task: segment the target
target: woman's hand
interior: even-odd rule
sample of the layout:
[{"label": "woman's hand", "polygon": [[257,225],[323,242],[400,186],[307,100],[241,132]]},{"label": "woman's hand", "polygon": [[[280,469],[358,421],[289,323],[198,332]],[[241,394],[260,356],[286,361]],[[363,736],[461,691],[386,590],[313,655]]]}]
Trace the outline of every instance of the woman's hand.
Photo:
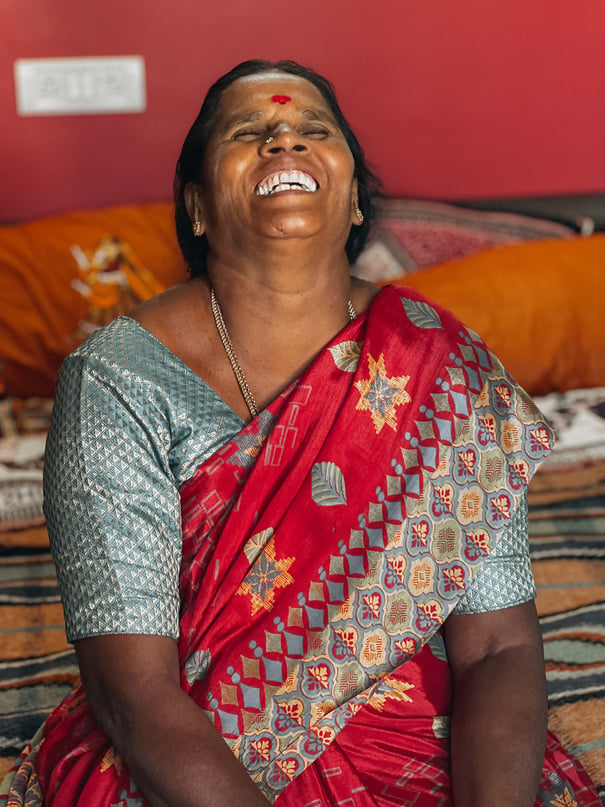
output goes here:
[{"label": "woman's hand", "polygon": [[125,635],[112,635],[83,639],[75,644],[84,688],[94,717],[110,738],[127,765],[134,779],[152,807],[183,807],[224,806],[260,807],[268,803],[205,714],[180,687],[176,641],[165,637]]},{"label": "woman's hand", "polygon": [[547,704],[542,641],[534,602],[483,614],[453,615],[445,622],[445,637],[453,684],[453,704],[451,728],[451,774],[455,807],[534,807],[545,751]]}]

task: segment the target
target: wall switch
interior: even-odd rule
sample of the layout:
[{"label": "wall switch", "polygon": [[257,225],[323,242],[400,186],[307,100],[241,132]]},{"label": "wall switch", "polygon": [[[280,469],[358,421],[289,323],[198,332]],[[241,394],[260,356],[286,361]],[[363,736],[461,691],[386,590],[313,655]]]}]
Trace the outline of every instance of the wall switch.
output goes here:
[{"label": "wall switch", "polygon": [[18,114],[23,116],[124,113],[144,112],[146,105],[144,59],[140,56],[37,59],[17,59],[14,65],[17,107]]}]

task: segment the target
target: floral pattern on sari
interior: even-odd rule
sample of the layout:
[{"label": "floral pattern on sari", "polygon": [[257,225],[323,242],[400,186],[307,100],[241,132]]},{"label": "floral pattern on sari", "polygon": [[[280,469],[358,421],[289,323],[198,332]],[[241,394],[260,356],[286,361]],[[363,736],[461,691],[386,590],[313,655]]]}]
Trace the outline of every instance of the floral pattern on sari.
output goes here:
[{"label": "floral pattern on sari", "polygon": [[[552,436],[546,423],[477,335],[422,300],[393,289],[382,293],[368,316],[349,326],[298,383],[269,407],[264,424],[256,419],[192,479],[182,492],[186,566],[195,567],[200,578],[194,590],[209,589],[201,601],[185,600],[181,654],[186,658],[212,647],[212,663],[204,678],[182,684],[203,707],[263,791],[273,799],[329,745],[360,706],[402,697],[388,674],[411,657],[436,634],[510,520],[530,476],[551,448]],[[204,517],[199,504],[214,488],[230,501],[218,524]],[[250,443],[261,446],[254,465],[238,466],[237,477],[229,469]],[[227,615],[233,591],[237,596],[238,626]],[[349,445],[358,441],[363,459]],[[220,545],[230,544],[224,557]]]},{"label": "floral pattern on sari", "polygon": [[[181,489],[183,540],[180,634],[181,686],[206,713],[270,802],[324,804],[343,803],[352,787],[358,794],[375,784],[401,802],[401,785],[424,807],[449,803],[448,743],[449,672],[440,629],[507,525],[535,469],[549,451],[553,436],[536,408],[474,333],[409,290],[385,289],[369,309],[333,340],[298,381],[205,463]],[[47,803],[68,803],[142,805],[146,802],[108,738],[97,728],[80,689],[63,703],[47,721],[43,740],[21,767],[23,791],[45,779]],[[560,776],[556,783],[546,767],[537,806],[575,807],[574,787]],[[588,795],[591,785],[551,737],[554,766],[564,763]],[[355,762],[361,755],[370,762],[364,783],[357,777]],[[385,725],[395,719],[397,741],[384,743]],[[342,761],[343,778],[327,780]],[[369,794],[359,804],[374,804]]]}]

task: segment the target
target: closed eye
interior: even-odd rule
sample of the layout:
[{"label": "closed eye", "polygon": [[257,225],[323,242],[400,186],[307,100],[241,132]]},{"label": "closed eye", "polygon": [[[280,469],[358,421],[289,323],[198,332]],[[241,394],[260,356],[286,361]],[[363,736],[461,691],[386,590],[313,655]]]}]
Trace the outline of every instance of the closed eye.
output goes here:
[{"label": "closed eye", "polygon": [[305,128],[301,133],[306,137],[310,137],[316,139],[323,139],[329,136],[331,132],[327,129],[322,127],[312,127],[310,128]]},{"label": "closed eye", "polygon": [[257,129],[244,129],[236,131],[233,135],[231,139],[237,140],[252,141],[261,137],[265,134],[265,132]]},{"label": "closed eye", "polygon": [[[238,140],[246,142],[250,142],[267,136],[267,131],[263,129],[251,128],[247,128],[236,131],[232,136],[232,140]],[[319,126],[307,126],[301,127],[300,134],[305,137],[320,140],[329,137],[331,133],[329,129]]]}]

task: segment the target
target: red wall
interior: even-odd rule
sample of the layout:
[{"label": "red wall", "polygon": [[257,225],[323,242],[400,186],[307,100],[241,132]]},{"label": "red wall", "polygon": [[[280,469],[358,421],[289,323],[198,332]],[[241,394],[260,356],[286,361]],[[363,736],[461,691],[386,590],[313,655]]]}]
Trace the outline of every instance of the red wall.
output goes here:
[{"label": "red wall", "polygon": [[[214,3],[186,0],[105,0],[95,3],[72,0],[3,0],[0,39],[0,220],[11,220],[88,206],[165,199],[170,195],[173,168],[182,140],[209,83],[236,62],[251,57],[294,58],[323,72],[334,81],[342,104],[390,194],[448,198],[604,191],[605,187],[605,100],[602,92],[605,73],[605,4],[600,0],[508,0],[497,4],[483,0],[381,0],[313,0],[279,3],[232,0]],[[148,104],[145,114],[125,115],[20,118],[16,116],[12,61],[21,57],[141,54],[146,60]]]}]

